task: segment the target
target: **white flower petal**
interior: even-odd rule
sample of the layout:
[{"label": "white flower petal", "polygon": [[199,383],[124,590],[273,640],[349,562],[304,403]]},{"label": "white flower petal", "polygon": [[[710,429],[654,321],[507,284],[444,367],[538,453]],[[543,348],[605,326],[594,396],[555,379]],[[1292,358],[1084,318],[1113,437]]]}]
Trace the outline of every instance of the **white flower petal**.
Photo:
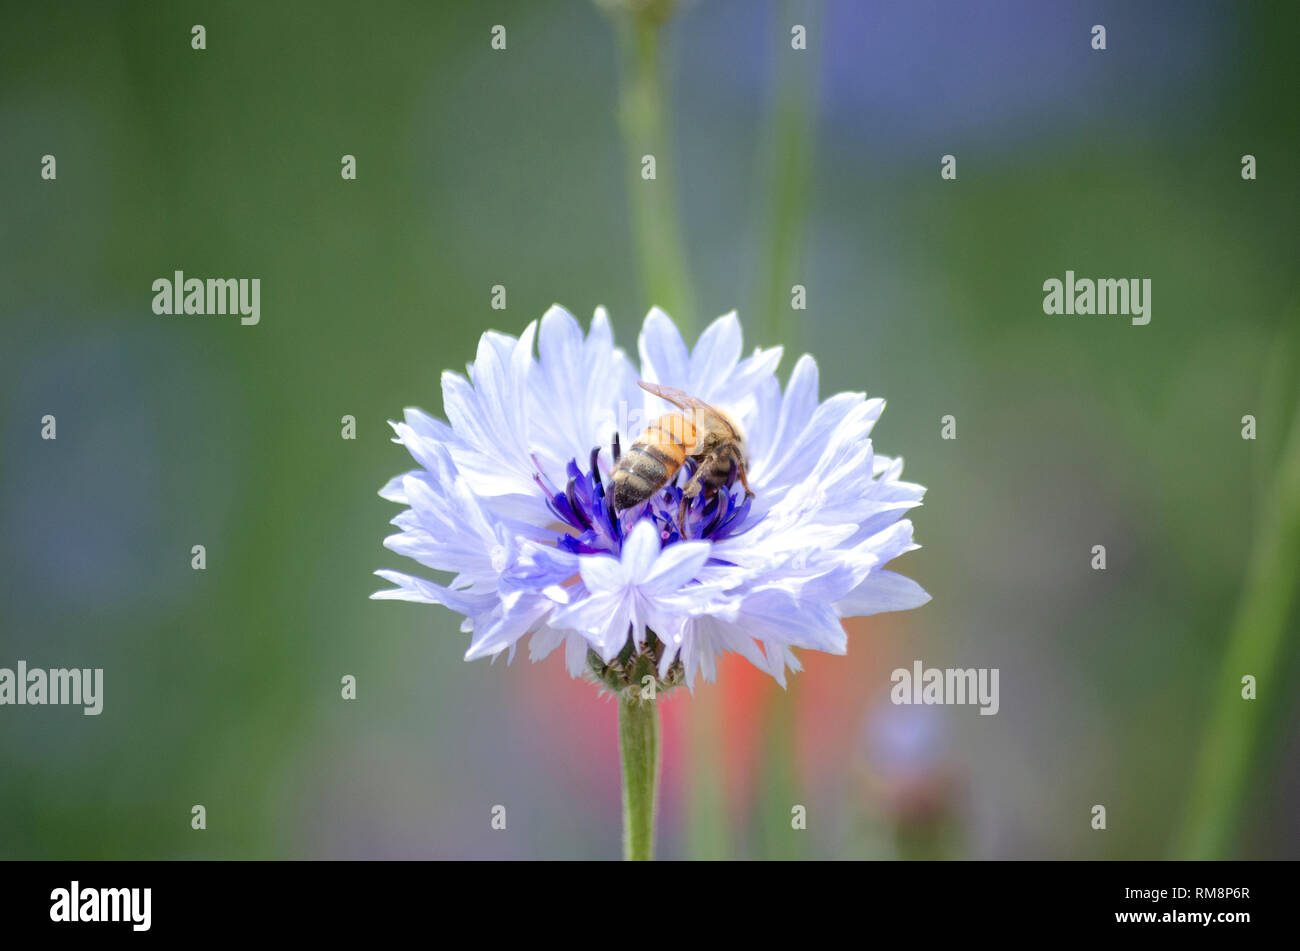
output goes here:
[{"label": "white flower petal", "polygon": [[870,572],[865,580],[847,596],[837,603],[837,607],[844,616],[863,616],[892,611],[910,610],[921,606],[931,600],[931,596],[915,581],[892,571],[882,569]]},{"label": "white flower petal", "polygon": [[645,319],[638,342],[638,346],[642,367],[642,379],[681,388],[688,380],[690,369],[690,360],[687,348],[674,323],[663,311],[656,307],[650,310]]},{"label": "white flower petal", "polygon": [[646,578],[650,573],[660,552],[661,542],[659,532],[651,522],[643,520],[638,523],[624,541],[621,560],[625,579],[633,582],[637,579]]},{"label": "white flower petal", "polygon": [[714,320],[701,335],[690,355],[690,371],[684,381],[693,387],[703,388],[706,383],[729,375],[739,360],[743,344],[741,327],[735,311]]},{"label": "white flower petal", "polygon": [[579,559],[579,570],[584,583],[590,591],[599,593],[620,592],[627,588],[627,573],[622,562],[610,555],[586,555]]},{"label": "white flower petal", "polygon": [[690,582],[707,561],[712,551],[712,543],[705,541],[688,541],[675,544],[663,549],[640,583],[644,589],[660,591],[673,591]]},{"label": "white flower petal", "polygon": [[394,589],[387,589],[375,592],[370,597],[377,600],[390,599],[439,604],[466,615],[478,614],[492,603],[492,598],[452,590],[424,579],[389,570],[379,570],[373,573],[399,586]]}]

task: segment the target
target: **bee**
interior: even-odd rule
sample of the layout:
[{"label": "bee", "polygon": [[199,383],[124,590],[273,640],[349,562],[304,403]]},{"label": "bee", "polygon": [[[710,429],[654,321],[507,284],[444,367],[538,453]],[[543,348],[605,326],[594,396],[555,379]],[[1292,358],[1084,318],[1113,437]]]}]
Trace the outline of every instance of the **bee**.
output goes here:
[{"label": "bee", "polygon": [[684,487],[677,525],[682,526],[688,504],[703,491],[711,496],[730,479],[733,471],[739,476],[748,498],[754,496],[746,480],[746,451],[739,427],[722,411],[673,387],[639,381],[638,386],[678,407],[684,412],[663,414],[643,431],[626,454],[617,459],[613,473],[615,510],[626,509],[645,501],[670,481],[688,458],[696,462],[695,471]]}]

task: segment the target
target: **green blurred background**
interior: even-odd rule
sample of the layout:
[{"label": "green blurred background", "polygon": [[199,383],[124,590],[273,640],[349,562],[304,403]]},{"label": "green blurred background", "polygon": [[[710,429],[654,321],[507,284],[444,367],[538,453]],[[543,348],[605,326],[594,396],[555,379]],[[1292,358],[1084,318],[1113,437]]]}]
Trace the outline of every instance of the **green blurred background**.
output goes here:
[{"label": "green blurred background", "polygon": [[[1300,725],[1296,695],[1294,484],[1279,480],[1297,400],[1297,7],[1262,3],[774,3],[698,0],[681,4],[660,37],[670,140],[654,188],[679,207],[694,326],[739,307],[748,341],[818,356],[824,393],[857,388],[889,400],[875,443],[930,489],[914,520],[922,549],[897,563],[934,595],[919,612],[852,622],[848,657],[809,656],[788,693],[741,662],[724,664],[719,682],[666,700],[660,854],[669,857],[1300,857]],[[458,618],[440,608],[370,601],[376,567],[410,568],[380,544],[397,509],[375,492],[410,463],[385,424],[409,404],[440,413],[439,373],[463,366],[488,327],[516,333],[558,301],[585,321],[603,304],[628,350],[649,304],[629,195],[636,163],[621,135],[618,25],[592,3],[237,3],[5,4],[0,42],[0,665],[104,667],[105,709],[0,707],[0,858],[616,857],[620,840],[616,708],[550,660],[465,664]],[[889,671],[919,658],[931,666],[1000,668],[1001,713],[889,705]],[[262,279],[261,324],[153,315],[151,282],[174,272]],[[1081,276],[1151,278],[1152,322],[1043,316],[1041,282],[1070,268]],[[1253,602],[1241,608],[1252,553],[1264,550]],[[1234,701],[1240,672],[1258,676],[1260,700]],[[809,50],[790,50],[790,24],[809,25]],[[790,284],[807,285],[808,310],[788,310]],[[808,830],[789,829],[793,803],[808,807]],[[1258,181],[1240,179],[1242,154],[1258,157]],[[1089,569],[1092,545],[1107,545],[1108,570]],[[957,156],[958,180],[940,180],[941,155]],[[1107,26],[1106,51],[1089,48],[1091,24]],[[340,179],[341,155],[357,156],[358,180]],[[957,416],[958,440],[940,440],[942,415]],[[44,414],[57,416],[58,440],[39,439]],[[507,310],[489,308],[492,285],[507,286]],[[1089,826],[1094,803],[1108,807],[1107,831]],[[190,570],[193,544],[207,546],[207,570]],[[357,677],[358,700],[340,699],[342,675]],[[1240,439],[1242,415],[1257,416],[1258,439]],[[508,806],[507,830],[490,829],[494,804]],[[507,50],[489,48],[492,25],[507,27]],[[57,156],[57,181],[39,177],[45,153]],[[358,439],[340,439],[342,415],[358,419]],[[207,807],[207,830],[190,829],[193,804]],[[207,28],[207,50],[190,49],[194,23]],[[1233,651],[1260,665],[1236,672]]]}]

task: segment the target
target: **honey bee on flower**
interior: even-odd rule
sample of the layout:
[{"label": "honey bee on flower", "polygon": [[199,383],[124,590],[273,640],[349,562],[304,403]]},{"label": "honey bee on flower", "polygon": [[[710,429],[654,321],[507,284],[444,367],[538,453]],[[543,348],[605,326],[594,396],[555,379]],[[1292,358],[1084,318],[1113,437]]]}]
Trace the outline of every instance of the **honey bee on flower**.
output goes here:
[{"label": "honey bee on flower", "polygon": [[776,375],[782,349],[760,349],[743,358],[740,322],[733,313],[716,320],[689,351],[669,316],[656,309],[645,320],[639,339],[639,368],[615,345],[606,313],[598,309],[586,334],[567,311],[555,306],[518,337],[486,332],[466,376],[443,374],[444,423],[414,408],[392,427],[420,467],[388,482],[380,495],[407,507],[392,521],[399,531],[384,541],[388,549],[452,576],[446,584],[387,569],[376,573],[395,586],[372,596],[441,604],[466,617],[462,629],[471,635],[466,660],[514,652],[524,637],[535,661],[562,646],[570,673],[588,672],[614,690],[640,681],[632,673],[652,669],[663,687],[713,678],[722,652],[737,652],[784,684],[787,669],[800,670],[794,648],[845,653],[844,617],[915,608],[930,599],[918,584],[884,566],[915,546],[906,512],[921,503],[924,487],[901,480],[902,461],[876,454],[869,435],[885,404],[850,391],[819,401],[817,365],[811,356],[800,357],[783,389]]}]

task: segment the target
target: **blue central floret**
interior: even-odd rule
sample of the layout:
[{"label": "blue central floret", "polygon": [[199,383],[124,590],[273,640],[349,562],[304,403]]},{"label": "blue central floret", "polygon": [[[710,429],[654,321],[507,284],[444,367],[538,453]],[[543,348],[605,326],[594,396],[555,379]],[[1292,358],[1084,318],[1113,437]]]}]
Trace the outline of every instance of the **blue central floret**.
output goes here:
[{"label": "blue central floret", "polygon": [[733,493],[735,474],[709,498],[702,493],[688,503],[682,525],[677,524],[684,490],[678,483],[688,481],[695,469],[695,460],[688,459],[674,479],[644,502],[617,512],[601,476],[598,448],[592,450],[589,469],[584,472],[573,459],[567,465],[568,482],[564,490],[558,490],[540,471],[533,477],[546,494],[548,508],[565,525],[573,530],[558,534],[557,545],[578,554],[621,553],[624,538],[634,525],[645,519],[654,521],[664,546],[683,540],[720,540],[738,533],[744,525],[752,500],[742,492]]}]

